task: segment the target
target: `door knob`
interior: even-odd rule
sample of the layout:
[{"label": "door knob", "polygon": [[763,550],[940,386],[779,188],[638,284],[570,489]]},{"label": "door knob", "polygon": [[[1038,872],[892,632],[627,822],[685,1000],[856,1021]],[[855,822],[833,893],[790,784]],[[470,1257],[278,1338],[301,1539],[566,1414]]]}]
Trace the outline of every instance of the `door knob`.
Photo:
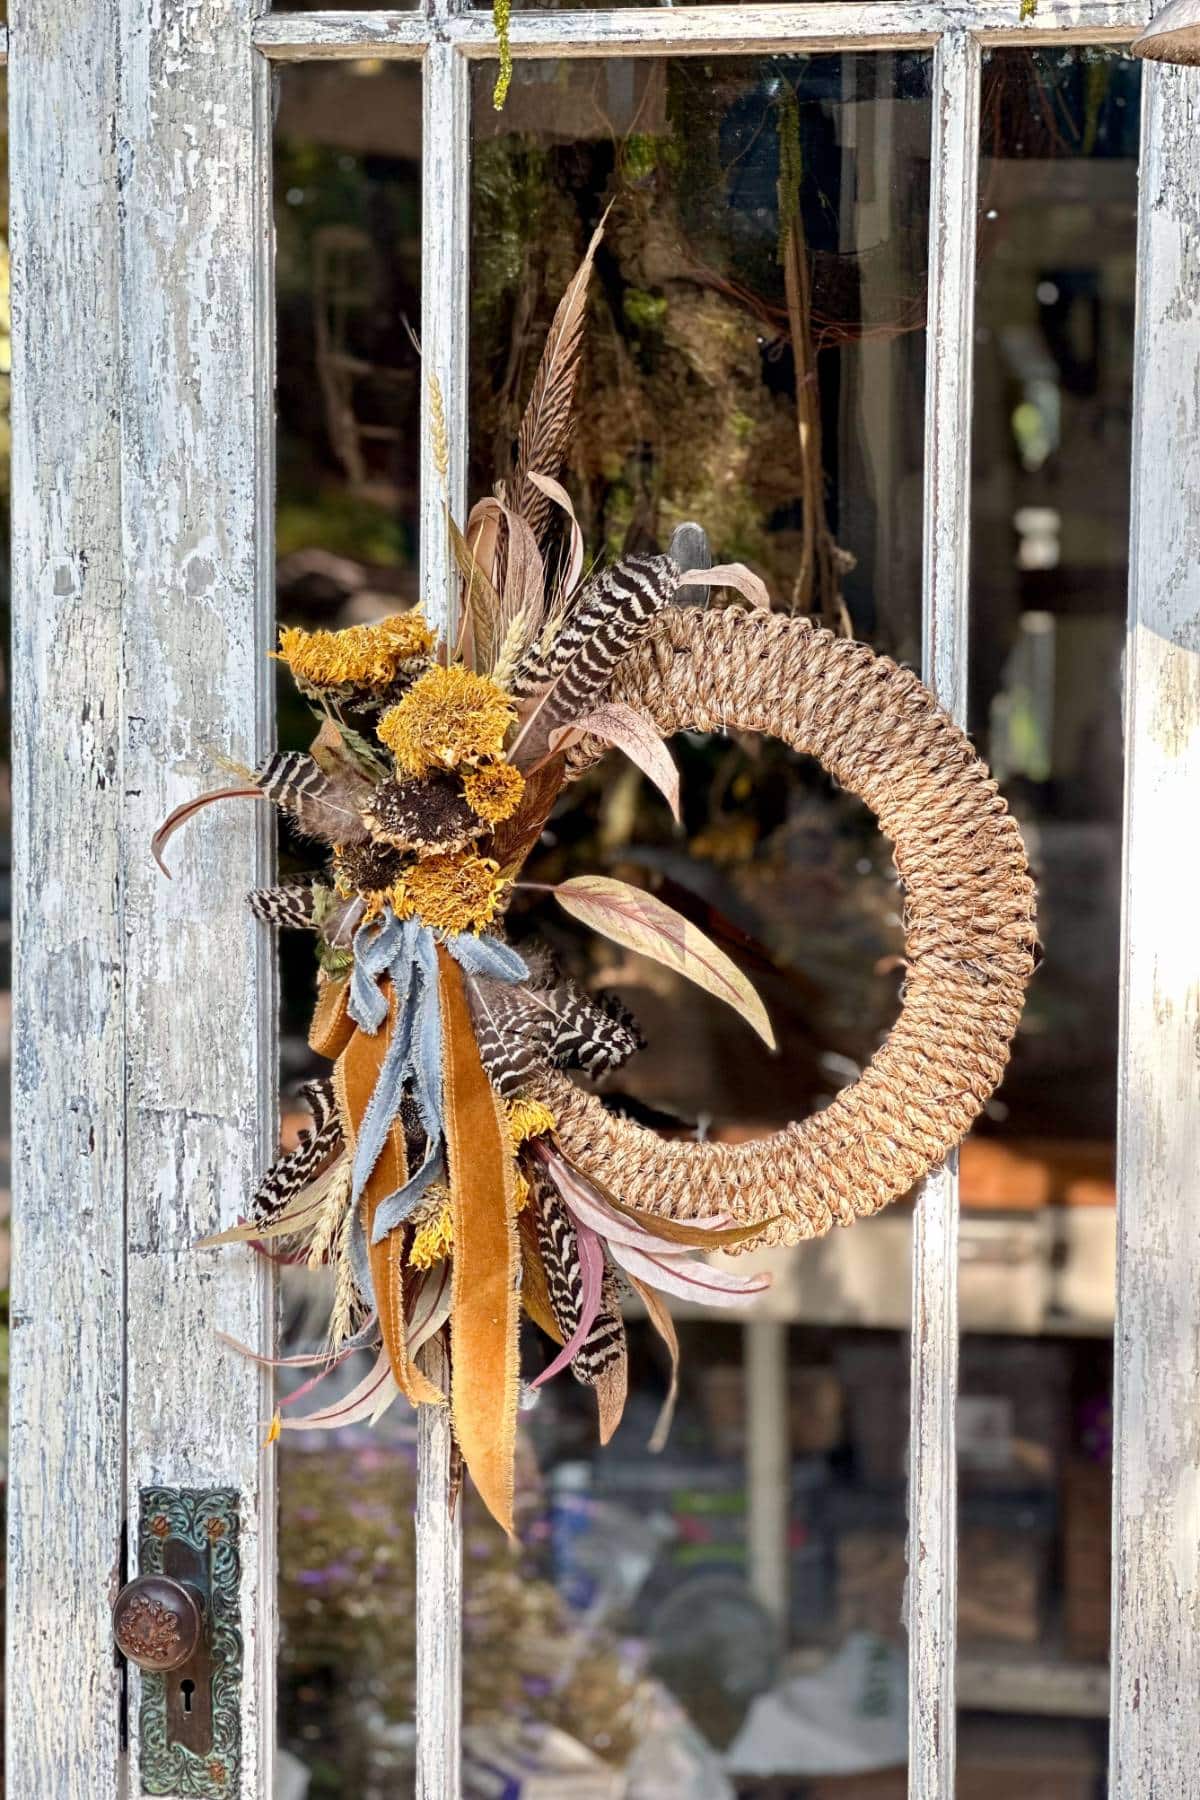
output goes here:
[{"label": "door knob", "polygon": [[119,1592],[112,1612],[115,1641],[123,1654],[144,1670],[156,1672],[173,1671],[191,1659],[200,1645],[203,1629],[203,1609],[200,1594],[188,1584],[163,1575],[141,1575],[130,1582]]}]

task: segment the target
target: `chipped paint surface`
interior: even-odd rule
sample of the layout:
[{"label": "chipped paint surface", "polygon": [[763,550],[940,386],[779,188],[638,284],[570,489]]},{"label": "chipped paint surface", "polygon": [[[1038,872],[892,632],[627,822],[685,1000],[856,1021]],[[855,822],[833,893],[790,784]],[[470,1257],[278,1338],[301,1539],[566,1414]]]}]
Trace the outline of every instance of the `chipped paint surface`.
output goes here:
[{"label": "chipped paint surface", "polygon": [[[268,809],[213,810],[184,839],[171,882],[164,881],[146,850],[155,825],[181,800],[214,782],[213,750],[254,766],[270,741],[273,685],[267,656],[273,637],[271,378],[268,286],[271,176],[269,70],[250,45],[251,0],[122,1],[120,151],[124,173],[119,256],[121,340],[124,741],[128,1363],[126,1409],[127,1486],[236,1488],[243,1525],[241,1613],[244,1624],[242,1795],[270,1794],[274,1732],[274,1458],[259,1451],[272,1396],[264,1374],[217,1343],[217,1330],[256,1347],[269,1348],[273,1311],[269,1264],[234,1250],[195,1251],[196,1238],[234,1222],[275,1144],[274,959],[269,937],[244,906],[246,889],[265,877],[270,853]],[[137,1767],[137,1678],[130,1704],[131,1757]]]},{"label": "chipped paint surface", "polygon": [[1200,72],[1145,64],[1139,223],[1139,310],[1135,378],[1130,621],[1126,664],[1127,718],[1126,854],[1118,1145],[1119,1218],[1116,1407],[1118,1454],[1114,1532],[1113,1682],[1110,1792],[1115,1800],[1195,1793],[1200,1746],[1196,1701],[1200,1680],[1200,1249],[1196,1207],[1200,1166],[1200,940],[1194,920],[1200,880],[1200,837],[1193,828],[1200,791],[1200,220]]},{"label": "chipped paint surface", "polygon": [[122,1384],[124,1358],[122,877],[121,584],[115,243],[109,221],[115,188],[113,124],[117,99],[115,3],[98,0],[86,33],[66,6],[11,0],[11,30],[22,51],[9,73],[13,324],[13,783],[14,845],[13,1243],[8,1590],[8,1754],[13,1794],[111,1800],[119,1781],[119,1680],[111,1652],[109,1609],[120,1581]]},{"label": "chipped paint surface", "polygon": [[1200,837],[1194,828],[1200,783],[1200,256],[1200,72],[1147,63],[1144,67],[1137,343],[1133,405],[1132,579],[1126,672],[1126,841],[1117,1185],[1117,1474],[1114,1528],[1114,1657],[1109,1791],[1116,1800],[1195,1794],[1200,1745],[1196,1695],[1200,1693],[1200,1247],[1196,1218],[1200,1149],[1200,942],[1195,921],[1200,875]]}]

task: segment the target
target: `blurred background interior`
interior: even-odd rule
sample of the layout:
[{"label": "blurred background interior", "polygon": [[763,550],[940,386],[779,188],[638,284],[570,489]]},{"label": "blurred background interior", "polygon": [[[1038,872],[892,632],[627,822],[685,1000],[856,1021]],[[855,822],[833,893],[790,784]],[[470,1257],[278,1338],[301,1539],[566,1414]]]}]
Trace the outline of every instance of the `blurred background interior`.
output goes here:
[{"label": "blurred background interior", "polygon": [[[1008,1078],[962,1157],[959,1770],[961,1800],[1092,1800],[1103,1792],[1106,1733],[1122,650],[1126,581],[1139,69],[1115,50],[991,51],[983,83],[973,458],[970,730],[1021,821],[1039,879],[1046,962],[1035,980]],[[718,561],[746,560],[793,607],[919,667],[931,57],[913,53],[519,63],[503,113],[479,64],[474,105],[470,472],[474,499],[501,470],[554,305],[607,204],[569,483],[591,556],[665,545],[680,519],[701,520]],[[518,1547],[466,1500],[467,1791],[480,1794],[521,1742],[535,1746],[543,1783],[520,1791],[561,1800],[902,1799],[906,1791],[905,1564],[911,1202],[803,1250],[770,1252],[775,1288],[751,1318],[678,1316],[684,1369],[680,1411],[664,1454],[646,1448],[667,1375],[649,1330],[631,1319],[632,1399],[616,1441],[598,1453],[588,1391],[560,1378],[523,1419]],[[539,846],[531,879],[602,869],[648,885],[699,920],[723,915],[775,1022],[777,1058],[700,991],[517,900],[513,933],[541,932],[578,979],[619,989],[649,1042],[617,1080],[646,1121],[726,1139],[759,1134],[826,1103],[872,1056],[897,1012],[902,904],[888,848],[861,807],[779,744],[733,735],[679,740],[686,832],[632,768],[615,759],[570,790]],[[276,125],[278,349],[278,616],[290,624],[345,626],[417,604],[421,104],[418,71],[394,62],[287,66]],[[375,1431],[287,1435],[280,1448],[280,1729],[296,1797],[365,1800],[411,1791],[414,1432],[397,1408]],[[315,980],[309,943],[282,940],[284,1091],[313,1073],[304,1037]],[[306,1340],[324,1309],[312,1275],[288,1268],[280,1280],[286,1333]],[[788,306],[781,255],[801,244],[811,277],[804,309]],[[280,685],[280,744],[307,744],[309,716]],[[0,262],[0,391],[7,402],[7,253]],[[7,534],[7,423],[0,463]]]}]

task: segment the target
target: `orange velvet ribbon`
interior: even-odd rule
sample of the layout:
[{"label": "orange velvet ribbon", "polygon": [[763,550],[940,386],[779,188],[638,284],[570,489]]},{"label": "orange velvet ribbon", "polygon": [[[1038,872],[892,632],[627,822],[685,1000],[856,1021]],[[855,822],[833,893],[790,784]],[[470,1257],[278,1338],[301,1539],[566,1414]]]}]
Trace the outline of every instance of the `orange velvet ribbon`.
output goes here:
[{"label": "orange velvet ribbon", "polygon": [[[403,1125],[396,1119],[360,1199],[375,1299],[383,1340],[397,1385],[413,1404],[445,1404],[442,1391],[427,1378],[408,1356],[403,1288],[404,1226],[397,1226],[377,1245],[371,1239],[377,1206],[407,1180],[407,1156]],[[381,984],[390,1004],[388,1024],[372,1035],[353,1027],[334,1071],[334,1089],[351,1158],[354,1152],[358,1129],[375,1086],[395,1022],[395,1003],[389,981]],[[338,1009],[344,1017],[344,1001]]]},{"label": "orange velvet ribbon", "polygon": [[451,1325],[452,1372],[451,1397],[455,1434],[476,1487],[494,1517],[510,1535],[513,1529],[514,1464],[518,1381],[518,1249],[513,1152],[507,1126],[480,1059],[461,972],[447,952],[439,946],[438,961],[443,1043],[445,1137],[452,1202],[454,1243]]}]

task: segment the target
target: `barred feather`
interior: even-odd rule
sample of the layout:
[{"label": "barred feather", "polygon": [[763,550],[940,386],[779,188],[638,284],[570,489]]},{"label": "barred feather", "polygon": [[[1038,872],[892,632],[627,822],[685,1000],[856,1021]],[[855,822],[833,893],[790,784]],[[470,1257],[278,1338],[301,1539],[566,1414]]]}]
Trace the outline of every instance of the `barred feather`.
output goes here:
[{"label": "barred feather", "polygon": [[253,890],[248,896],[248,903],[254,916],[266,923],[283,928],[315,929],[313,889],[308,882],[300,882]]},{"label": "barred feather", "polygon": [[566,982],[547,996],[555,1021],[549,1048],[551,1059],[560,1067],[577,1068],[593,1078],[619,1069],[644,1043],[632,1017],[615,997],[610,995],[586,996],[572,983]]},{"label": "barred feather", "polygon": [[480,1059],[495,1091],[504,1099],[519,1093],[552,1064],[550,1048],[556,1025],[556,1016],[542,997],[529,988],[480,977],[468,979],[468,997]]},{"label": "barred feather", "polygon": [[551,1067],[577,1068],[594,1078],[619,1068],[643,1043],[632,1018],[613,996],[587,997],[572,981],[555,979],[552,973],[536,971],[533,983],[516,986],[474,977],[467,986],[481,1060],[494,1088],[505,1099],[526,1090],[539,1074]]},{"label": "barred feather", "polygon": [[290,815],[305,835],[332,843],[354,844],[366,838],[368,833],[359,808],[369,792],[369,784],[346,774],[335,776],[324,773],[312,757],[303,752],[276,753],[266,760],[254,777],[263,794]]},{"label": "barred feather", "polygon": [[626,1334],[619,1303],[619,1285],[614,1272],[610,1268],[605,1275],[602,1305],[591,1330],[571,1365],[572,1373],[581,1384],[594,1387],[603,1379],[611,1368],[626,1355]]},{"label": "barred feather", "polygon": [[583,1298],[583,1284],[573,1226],[566,1209],[549,1178],[537,1165],[527,1171],[531,1181],[535,1224],[538,1246],[546,1279],[547,1293],[556,1323],[566,1343],[578,1326]]},{"label": "barred feather", "polygon": [[514,677],[511,690],[518,698],[540,695],[521,730],[510,755],[524,765],[542,755],[552,731],[582,716],[608,690],[615,668],[651,627],[660,610],[672,602],[682,574],[669,555],[626,557],[587,586],[544,657],[536,653],[524,660]]},{"label": "barred feather", "polygon": [[343,1147],[343,1136],[331,1080],[324,1079],[308,1083],[301,1091],[312,1112],[313,1128],[302,1132],[297,1147],[276,1160],[262,1178],[251,1201],[251,1214],[256,1223],[265,1224],[278,1215],[291,1197],[307,1185],[313,1178]]}]

